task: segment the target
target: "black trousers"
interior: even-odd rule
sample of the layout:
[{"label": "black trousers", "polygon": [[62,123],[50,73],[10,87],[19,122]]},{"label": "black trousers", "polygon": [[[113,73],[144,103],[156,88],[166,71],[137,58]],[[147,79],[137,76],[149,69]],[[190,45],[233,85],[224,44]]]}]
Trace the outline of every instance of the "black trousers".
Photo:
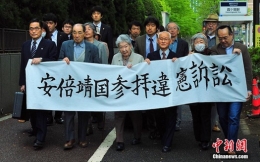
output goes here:
[{"label": "black trousers", "polygon": [[174,107],[166,108],[164,109],[165,115],[165,130],[163,135],[162,142],[163,146],[166,146],[171,147],[174,134],[176,126],[177,112],[177,108],[176,106]]},{"label": "black trousers", "polygon": [[209,142],[211,138],[211,110],[212,104],[210,103],[197,103],[193,104],[189,104],[193,120],[193,128],[196,141],[203,142]]},{"label": "black trousers", "polygon": [[34,133],[36,133],[36,139],[40,141],[40,142],[44,142],[45,140],[45,139],[47,132],[47,117],[48,111],[42,110],[30,110],[30,120],[32,128]]},{"label": "black trousers", "polygon": [[[58,119],[62,118],[62,112],[64,111],[55,111],[54,119]],[[48,118],[52,118],[53,116],[52,115],[52,111],[48,111]]]}]

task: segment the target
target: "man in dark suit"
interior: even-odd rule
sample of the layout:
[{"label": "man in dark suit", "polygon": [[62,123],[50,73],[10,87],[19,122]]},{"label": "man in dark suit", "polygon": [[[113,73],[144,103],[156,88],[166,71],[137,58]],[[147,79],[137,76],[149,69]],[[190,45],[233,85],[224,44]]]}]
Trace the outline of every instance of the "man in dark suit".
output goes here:
[{"label": "man in dark suit", "polygon": [[[58,60],[61,46],[63,42],[68,40],[68,38],[67,34],[64,33],[59,31],[56,29],[57,23],[57,17],[52,13],[48,13],[43,16],[43,21],[45,21],[48,27],[51,34],[51,40],[55,43],[57,47],[57,51],[56,60]],[[62,118],[62,111],[55,111],[55,114],[54,119],[56,123],[61,124],[65,121]],[[53,123],[52,111],[49,111],[48,115],[47,124],[50,125]]]},{"label": "man in dark suit", "polygon": [[158,49],[157,40],[157,34],[156,34],[159,28],[159,20],[151,16],[150,16],[146,18],[144,22],[144,26],[145,28],[146,34],[145,34],[141,36],[136,38],[135,46],[134,49],[135,53],[141,54],[145,59],[149,53],[156,51]]},{"label": "man in dark suit", "polygon": [[[101,6],[94,6],[91,10],[91,16],[93,20],[93,24],[94,24],[96,28],[96,32],[100,34],[101,36],[100,41],[105,42],[106,42],[108,47],[109,51],[108,63],[111,64],[113,56],[114,56],[113,36],[113,33],[111,27],[101,22],[104,12]],[[92,112],[91,114],[93,118],[92,121],[94,123],[98,122],[98,127],[99,129],[103,129],[104,125],[104,115],[106,115],[102,112]]]},{"label": "man in dark suit", "polygon": [[66,35],[67,33],[68,39],[68,40],[72,40],[73,39],[72,36],[72,28],[74,24],[74,23],[71,19],[67,19],[63,22],[62,26],[62,30]]},{"label": "man in dark suit", "polygon": [[[150,16],[145,19],[144,24],[146,34],[140,36],[135,39],[135,43],[134,52],[139,54],[143,56],[145,60],[146,57],[147,58],[148,53],[150,53],[155,51],[158,49],[157,40],[157,32],[159,28],[159,21],[157,18]],[[152,134],[155,130],[155,124],[154,117],[152,111],[148,110],[143,114],[143,119],[145,120],[144,125],[144,127],[147,127],[149,131],[150,130]],[[150,139],[152,135],[149,135]]]},{"label": "man in dark suit", "polygon": [[133,47],[135,47],[135,39],[140,35],[141,31],[141,26],[142,26],[140,22],[136,21],[132,21],[129,25],[128,27],[129,31],[128,30],[129,34],[129,37],[131,41]]},{"label": "man in dark suit", "polygon": [[[26,80],[25,70],[27,63],[29,59],[32,59],[32,64],[38,64],[43,61],[55,61],[56,59],[57,51],[55,43],[51,41],[46,39],[42,39],[42,35],[43,25],[42,21],[41,21],[37,19],[34,19],[30,21],[29,28],[29,33],[32,39],[25,42],[22,47],[21,56],[20,74],[19,83],[22,92],[25,92]],[[44,143],[47,131],[47,122],[46,124],[47,116],[47,111],[41,110],[31,110],[30,113],[30,120],[32,128],[31,135],[35,135],[36,136],[36,140],[34,141],[34,145],[33,145],[35,149],[39,149],[42,148]]]},{"label": "man in dark suit", "polygon": [[[99,55],[98,48],[94,45],[88,42],[84,41],[85,29],[85,27],[81,24],[76,24],[73,26],[73,30],[72,32],[73,36],[73,40],[70,40],[63,43],[60,52],[59,59],[60,59],[64,60],[68,65],[71,61],[84,62],[95,63],[99,63]],[[66,111],[64,112],[65,118],[65,130],[66,142],[64,145],[64,149],[71,149],[74,145],[75,141],[74,122],[74,117],[76,112],[72,111]],[[85,112],[81,111],[76,113],[78,113],[78,134],[79,146],[83,148],[87,146],[86,137],[86,131],[88,123],[88,121],[90,117],[90,112]]]},{"label": "man in dark suit", "polygon": [[[166,31],[170,32],[171,34],[172,43],[171,44],[169,47],[170,50],[176,53],[178,57],[186,56],[189,52],[189,48],[188,43],[184,40],[180,38],[178,38],[178,35],[180,31],[180,28],[177,23],[173,22],[171,22],[166,25]],[[180,126],[182,118],[181,113],[182,106],[178,106],[177,111],[178,112],[176,124],[176,131],[178,131],[180,130]]]},{"label": "man in dark suit", "polygon": [[[153,113],[155,118],[156,124],[156,131],[158,134],[158,136],[162,138],[162,143],[163,145],[162,152],[169,152],[171,149],[172,141],[175,130],[176,124],[177,111],[177,107],[175,105],[174,107],[164,108],[151,110]],[[163,31],[158,34],[158,37],[157,42],[159,46],[159,50],[156,51],[148,54],[147,58],[145,61],[149,63],[154,60],[158,60],[171,59],[174,61],[179,57],[186,56],[184,55],[180,55],[173,52],[169,49],[169,45],[171,44],[171,35],[168,31]]]},{"label": "man in dark suit", "polygon": [[[238,65],[236,66],[244,66],[244,70],[246,79],[247,93],[246,98],[247,102],[250,98],[252,94],[252,66],[251,61],[248,50],[246,46],[240,43],[234,42],[234,34],[230,26],[224,25],[217,27],[216,33],[220,43],[215,46],[211,47],[212,55],[224,55],[241,54],[243,59],[243,61]],[[227,153],[232,155],[237,153],[235,152],[236,148],[236,144],[238,136],[239,124],[240,120],[240,116],[242,109],[243,103],[241,102],[218,102],[220,103],[216,103],[219,117],[219,121],[222,129],[224,133],[226,139],[229,141],[233,140],[234,144],[234,150],[229,149]]]},{"label": "man in dark suit", "polygon": [[93,24],[95,25],[97,33],[100,33],[101,37],[101,41],[106,42],[108,46],[109,52],[109,54],[108,63],[111,64],[113,56],[114,56],[113,36],[113,33],[111,27],[101,22],[101,20],[103,16],[104,12],[101,6],[94,6],[91,10],[91,12],[92,16],[91,16],[93,20]]}]

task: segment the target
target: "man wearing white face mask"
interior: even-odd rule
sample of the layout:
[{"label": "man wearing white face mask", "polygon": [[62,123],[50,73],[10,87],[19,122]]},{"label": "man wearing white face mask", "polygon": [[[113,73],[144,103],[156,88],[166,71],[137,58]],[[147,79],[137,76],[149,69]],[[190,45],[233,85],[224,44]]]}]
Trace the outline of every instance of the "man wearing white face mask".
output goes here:
[{"label": "man wearing white face mask", "polygon": [[[210,144],[209,144],[211,137],[211,111],[212,103],[194,103],[189,105],[192,114],[193,122],[193,128],[196,141],[198,141],[200,146],[202,150],[206,150],[209,148]],[[192,51],[195,53],[199,53],[205,55],[210,55],[211,51],[208,48],[207,38],[204,34],[200,33],[196,33],[191,39],[192,47]]]}]

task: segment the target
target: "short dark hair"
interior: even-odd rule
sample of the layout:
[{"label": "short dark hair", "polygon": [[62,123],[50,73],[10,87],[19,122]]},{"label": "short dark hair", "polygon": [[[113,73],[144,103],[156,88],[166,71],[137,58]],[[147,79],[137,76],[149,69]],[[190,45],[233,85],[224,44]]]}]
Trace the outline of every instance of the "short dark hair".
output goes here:
[{"label": "short dark hair", "polygon": [[133,21],[130,23],[129,23],[128,27],[130,31],[133,25],[141,27],[140,28],[141,31],[142,25],[139,21],[133,20],[135,21]]},{"label": "short dark hair", "polygon": [[221,29],[223,29],[227,28],[228,29],[228,33],[229,35],[233,34],[233,32],[232,28],[228,25],[223,25],[219,26],[216,30],[216,35],[218,35],[218,31]]},{"label": "short dark hair", "polygon": [[93,8],[92,6],[91,13],[92,14],[97,11],[98,12],[102,13],[101,14],[101,16],[103,16],[103,12],[104,12],[101,6],[94,6]]},{"label": "short dark hair", "polygon": [[55,15],[52,13],[46,13],[48,14],[44,14],[43,17],[43,21],[54,21],[52,22],[57,23],[58,20],[57,19],[56,15]]},{"label": "short dark hair", "polygon": [[159,28],[160,32],[165,31],[165,29],[163,25],[160,25]]},{"label": "short dark hair", "polygon": [[74,25],[74,21],[70,19],[66,19],[63,23],[62,26],[63,28],[65,24],[70,24],[72,27]]},{"label": "short dark hair", "polygon": [[149,23],[154,23],[155,24],[157,29],[159,28],[159,20],[156,18],[152,16],[148,16],[145,20],[144,22],[144,26],[145,26]]},{"label": "short dark hair", "polygon": [[49,29],[47,24],[43,21],[42,20],[43,28],[46,32],[46,36],[43,38],[47,39],[50,39],[51,37]]},{"label": "short dark hair", "polygon": [[41,29],[42,27],[43,29],[43,24],[41,20],[37,18],[32,18],[34,19],[30,20],[29,25],[30,27],[30,24],[35,22],[38,23],[39,23]]}]

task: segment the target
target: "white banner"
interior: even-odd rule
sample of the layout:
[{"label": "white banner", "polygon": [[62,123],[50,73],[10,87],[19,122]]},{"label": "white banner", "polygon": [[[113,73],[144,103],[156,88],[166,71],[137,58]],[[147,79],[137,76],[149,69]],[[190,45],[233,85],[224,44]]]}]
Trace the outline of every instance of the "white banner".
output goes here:
[{"label": "white banner", "polygon": [[94,63],[72,62],[68,65],[63,61],[47,62],[43,62],[38,65],[31,65],[31,59],[28,63],[26,70],[27,109],[59,110],[66,111],[115,111],[142,110],[160,108],[199,102],[244,102],[246,97],[247,92],[242,57],[241,55],[230,55],[204,56],[200,54],[193,54],[186,57],[180,58],[174,62],[170,60],[151,61],[150,66],[146,62],[135,65],[130,69],[123,66],[95,64]]}]

